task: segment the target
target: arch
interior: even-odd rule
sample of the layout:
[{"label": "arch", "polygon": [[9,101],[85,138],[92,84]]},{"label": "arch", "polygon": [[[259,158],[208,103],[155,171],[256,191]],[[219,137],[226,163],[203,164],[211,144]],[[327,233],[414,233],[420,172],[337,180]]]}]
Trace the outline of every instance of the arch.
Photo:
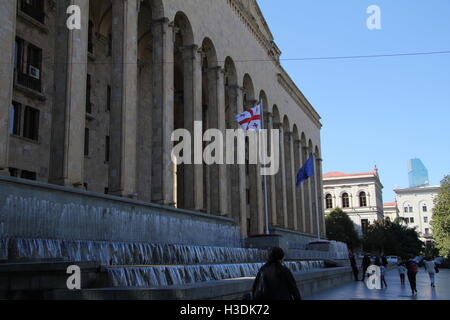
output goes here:
[{"label": "arch", "polygon": [[249,74],[245,73],[243,80],[243,98],[244,108],[246,109],[250,107],[253,107],[257,101],[255,99],[255,91],[252,79]]},{"label": "arch", "polygon": [[362,207],[367,207],[368,202],[367,201],[367,193],[364,191],[360,191],[358,194],[359,202],[359,206]]},{"label": "arch", "polygon": [[349,193],[345,192],[343,192],[341,196],[342,204],[342,208],[350,208],[350,198]]},{"label": "arch", "polygon": [[192,26],[188,18],[183,12],[180,11],[176,13],[174,20],[174,25],[176,29],[179,32],[176,32],[176,36],[179,36],[182,40],[181,45],[184,46],[193,45],[194,43],[194,36]]},{"label": "arch", "polygon": [[333,196],[329,193],[328,192],[325,196],[326,205],[326,209],[333,209]]}]

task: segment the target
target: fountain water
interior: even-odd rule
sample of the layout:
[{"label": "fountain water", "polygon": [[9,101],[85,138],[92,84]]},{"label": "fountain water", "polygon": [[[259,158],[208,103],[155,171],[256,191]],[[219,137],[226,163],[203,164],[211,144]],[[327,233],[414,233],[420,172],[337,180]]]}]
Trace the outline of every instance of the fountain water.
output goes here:
[{"label": "fountain water", "polygon": [[[111,267],[107,268],[109,278],[114,287],[138,287],[153,288],[191,284],[201,282],[251,277],[255,277],[264,263],[248,263],[246,264],[231,264],[209,265],[168,266],[125,267]],[[320,268],[324,268],[324,261],[291,261],[283,263],[293,272],[301,272]]]}]

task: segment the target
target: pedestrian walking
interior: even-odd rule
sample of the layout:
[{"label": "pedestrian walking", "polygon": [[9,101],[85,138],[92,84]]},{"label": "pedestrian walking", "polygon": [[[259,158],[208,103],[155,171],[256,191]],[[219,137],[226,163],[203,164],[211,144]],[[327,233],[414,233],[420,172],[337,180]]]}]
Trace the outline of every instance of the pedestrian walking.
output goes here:
[{"label": "pedestrian walking", "polygon": [[388,262],[386,256],[383,255],[381,258],[382,262],[382,265],[387,268],[388,264]]},{"label": "pedestrian walking", "polygon": [[371,264],[371,260],[368,254],[365,254],[362,261],[362,272],[363,270],[362,279],[361,281],[364,281],[365,279],[366,273],[368,268]]},{"label": "pedestrian walking", "polygon": [[428,273],[430,279],[431,285],[431,287],[435,288],[435,276],[436,272],[440,272],[437,270],[439,270],[431,257],[427,257],[424,262],[424,264],[425,268]]},{"label": "pedestrian walking", "polygon": [[417,263],[411,259],[412,260],[409,260],[406,266],[407,268],[407,274],[411,289],[413,295],[417,294],[416,280],[416,276],[419,271]]},{"label": "pedestrian walking", "polygon": [[350,250],[349,254],[349,258],[351,265],[354,276],[355,281],[359,281],[358,276],[359,271],[357,265],[355,255]]},{"label": "pedestrian walking", "polygon": [[401,282],[401,285],[402,287],[405,286],[405,278],[407,273],[407,269],[404,263],[402,261],[398,266],[398,270]]},{"label": "pedestrian walking", "polygon": [[301,300],[301,296],[295,280],[290,270],[282,264],[284,257],[284,251],[280,248],[273,248],[270,252],[268,261],[259,271],[253,285],[253,299],[256,300],[270,301],[275,300]]},{"label": "pedestrian walking", "polygon": [[380,267],[381,284],[381,289],[385,288],[386,290],[387,288],[387,283],[385,279],[386,271],[386,267],[382,265],[378,267]]}]

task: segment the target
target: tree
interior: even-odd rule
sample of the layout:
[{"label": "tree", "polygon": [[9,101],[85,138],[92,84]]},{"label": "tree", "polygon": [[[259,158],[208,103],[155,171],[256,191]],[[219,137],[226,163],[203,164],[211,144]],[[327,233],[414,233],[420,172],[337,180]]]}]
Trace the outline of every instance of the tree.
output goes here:
[{"label": "tree", "polygon": [[435,206],[433,210],[433,215],[431,223],[433,230],[433,236],[435,240],[435,244],[438,249],[441,256],[450,258],[450,174],[442,180],[441,184],[441,188],[439,193],[435,200]]},{"label": "tree", "polygon": [[378,252],[385,255],[395,255],[404,258],[410,258],[419,255],[423,249],[423,242],[419,240],[419,236],[416,230],[407,227],[403,225],[398,221],[393,222],[385,220],[377,221],[373,224],[369,226],[363,240],[364,248],[365,251],[369,251]]},{"label": "tree", "polygon": [[347,214],[339,208],[336,208],[325,218],[326,226],[327,239],[346,243],[351,250],[359,246],[360,242],[358,235],[355,229],[354,224]]}]

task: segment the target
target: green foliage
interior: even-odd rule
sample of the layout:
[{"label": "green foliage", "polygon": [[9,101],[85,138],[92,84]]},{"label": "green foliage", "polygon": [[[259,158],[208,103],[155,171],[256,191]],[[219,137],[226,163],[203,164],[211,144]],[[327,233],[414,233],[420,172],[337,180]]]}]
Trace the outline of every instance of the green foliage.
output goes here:
[{"label": "green foliage", "polygon": [[431,225],[433,228],[433,236],[435,240],[435,244],[439,251],[441,256],[450,258],[450,175],[444,178],[441,183],[441,188],[439,193],[435,200],[435,206],[433,210],[433,215]]},{"label": "green foliage", "polygon": [[423,242],[419,241],[419,236],[416,230],[407,227],[401,224],[400,221],[391,222],[391,221],[384,220],[382,221],[377,221],[373,224],[369,226],[363,240],[364,251],[375,252],[387,255],[395,255],[404,258],[410,258],[419,255],[423,249]]},{"label": "green foliage", "polygon": [[328,239],[342,242],[346,243],[351,250],[359,246],[360,242],[359,238],[352,221],[346,213],[341,210],[342,209],[337,208],[328,215],[325,220],[326,224],[326,231]]},{"label": "green foliage", "polygon": [[426,244],[423,252],[423,256],[426,257],[435,258],[439,256],[439,251],[436,247],[434,242],[430,242]]}]

